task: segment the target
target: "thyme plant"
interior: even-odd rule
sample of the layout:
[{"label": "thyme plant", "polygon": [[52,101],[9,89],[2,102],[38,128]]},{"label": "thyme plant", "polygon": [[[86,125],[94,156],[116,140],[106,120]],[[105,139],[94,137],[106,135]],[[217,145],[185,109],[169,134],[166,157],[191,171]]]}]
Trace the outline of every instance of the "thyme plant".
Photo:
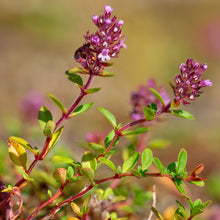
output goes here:
[{"label": "thyme plant", "polygon": [[[87,149],[81,158],[72,158],[59,155],[55,155],[50,159],[59,166],[54,172],[54,177],[59,183],[57,191],[53,193],[48,189],[48,195],[31,209],[27,208],[29,201],[23,196],[23,192],[28,185],[34,188],[35,177],[34,172],[36,165],[41,163],[54,148],[61,137],[64,128],[62,123],[84,113],[90,109],[94,103],[80,104],[83,98],[100,90],[92,87],[92,81],[97,77],[110,77],[114,75],[104,69],[112,64],[111,59],[119,57],[121,49],[126,47],[125,43],[125,37],[122,32],[123,21],[112,15],[113,8],[106,4],[103,14],[99,16],[95,15],[91,18],[98,30],[93,33],[87,32],[84,36],[85,42],[74,54],[75,61],[81,65],[65,72],[66,77],[80,90],[79,95],[68,110],[54,94],[48,94],[51,99],[61,111],[61,117],[55,123],[51,112],[45,105],[40,108],[38,116],[38,121],[45,139],[43,147],[34,147],[21,137],[12,136],[8,138],[8,152],[12,162],[23,170],[22,175],[18,175],[18,181],[6,187],[6,183],[1,182],[0,202],[1,219],[65,219],[74,220],[79,219],[83,220],[98,219],[138,219],[138,209],[134,207],[135,201],[128,198],[120,191],[120,182],[126,178],[144,179],[153,177],[170,179],[189,204],[189,208],[185,208],[178,200],[176,209],[173,214],[173,218],[177,220],[189,220],[202,213],[211,201],[203,202],[199,199],[192,201],[184,188],[186,182],[203,187],[206,178],[199,176],[205,166],[201,163],[190,172],[186,170],[187,158],[187,153],[185,149],[180,149],[177,160],[166,166],[157,157],[153,156],[153,151],[148,146],[146,135],[149,131],[149,127],[157,124],[159,118],[168,114],[187,119],[194,119],[193,115],[184,110],[180,110],[181,105],[188,105],[202,94],[203,87],[212,86],[212,81],[202,78],[207,69],[207,64],[202,64],[192,59],[188,59],[180,65],[180,71],[175,77],[174,82],[170,82],[174,97],[169,96],[163,86],[157,87],[155,80],[149,80],[147,86],[142,86],[135,92],[131,92],[131,122],[123,125],[118,118],[105,108],[99,107],[98,109],[112,126],[112,130],[105,133],[88,133],[87,138],[88,142]],[[149,205],[151,214],[148,219],[152,218],[152,214],[156,215],[159,220],[164,218],[156,208],[154,200],[151,206],[152,194],[147,194],[145,190],[134,189],[137,200],[145,206]],[[118,166],[113,162],[115,153],[123,154],[124,161]],[[131,142],[122,149],[118,144],[123,137],[132,137]],[[74,187],[80,184],[84,184],[83,188],[72,194],[64,191],[69,187]],[[106,169],[107,166],[112,172],[105,172],[101,178],[96,176],[97,170]],[[64,211],[66,206],[72,207],[72,217]],[[159,171],[155,172],[148,171],[153,165]],[[88,76],[84,82],[81,76],[82,74]],[[34,160],[29,159],[32,153]],[[31,151],[28,155],[26,151]],[[63,213],[62,217],[58,213]],[[142,218],[147,219],[147,215]],[[82,197],[82,200],[76,200]]]}]

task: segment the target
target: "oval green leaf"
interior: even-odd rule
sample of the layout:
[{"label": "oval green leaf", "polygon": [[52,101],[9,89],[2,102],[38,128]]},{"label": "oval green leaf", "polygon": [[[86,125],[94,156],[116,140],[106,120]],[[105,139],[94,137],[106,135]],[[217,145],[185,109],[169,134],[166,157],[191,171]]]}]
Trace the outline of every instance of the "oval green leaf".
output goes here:
[{"label": "oval green leaf", "polygon": [[48,93],[48,95],[56,105],[60,108],[63,113],[67,113],[67,110],[59,99],[54,95],[50,93]]},{"label": "oval green leaf", "polygon": [[143,110],[145,117],[145,118],[147,121],[151,121],[155,119],[155,114],[154,110],[148,107],[144,107]]},{"label": "oval green leaf", "polygon": [[53,135],[51,140],[49,144],[49,151],[54,147],[60,138],[62,134],[64,126],[63,128],[63,126],[59,128]]},{"label": "oval green leaf", "polygon": [[189,119],[194,119],[194,116],[188,112],[184,110],[171,110],[170,112],[174,115],[182,118]]},{"label": "oval green leaf", "polygon": [[69,118],[79,115],[85,112],[90,109],[93,105],[95,103],[87,103],[89,104],[84,104],[77,107],[69,116]]},{"label": "oval green leaf", "polygon": [[142,169],[143,171],[147,169],[148,169],[148,167],[152,164],[153,160],[153,154],[151,150],[152,149],[147,148],[142,152],[142,156],[141,160],[142,164]]},{"label": "oval green leaf", "polygon": [[152,88],[149,88],[149,89],[157,98],[163,105],[164,107],[165,105],[165,103],[162,97],[159,92]]},{"label": "oval green leaf", "polygon": [[46,106],[42,106],[39,111],[38,117],[38,121],[40,126],[42,129],[43,131],[47,122],[53,119],[52,116],[51,112],[49,110]]},{"label": "oval green leaf", "polygon": [[103,163],[105,164],[110,168],[116,173],[117,173],[117,170],[113,162],[110,160],[103,157],[100,157],[98,160]]},{"label": "oval green leaf", "polygon": [[140,153],[138,152],[137,152],[124,162],[122,168],[122,173],[124,173],[129,171],[133,168],[134,168],[139,158]]},{"label": "oval green leaf", "polygon": [[18,165],[16,166],[20,166],[22,167],[26,170],[27,155],[24,147],[16,142],[14,141],[10,141],[12,140],[8,139],[8,150],[10,158],[14,164]]},{"label": "oval green leaf", "polygon": [[187,160],[187,154],[186,150],[182,148],[179,153],[178,158],[177,169],[177,173],[178,173],[184,170],[186,166]]},{"label": "oval green leaf", "polygon": [[114,115],[109,111],[103,108],[100,107],[98,108],[101,113],[106,117],[113,126],[115,128],[117,125],[116,119]]}]

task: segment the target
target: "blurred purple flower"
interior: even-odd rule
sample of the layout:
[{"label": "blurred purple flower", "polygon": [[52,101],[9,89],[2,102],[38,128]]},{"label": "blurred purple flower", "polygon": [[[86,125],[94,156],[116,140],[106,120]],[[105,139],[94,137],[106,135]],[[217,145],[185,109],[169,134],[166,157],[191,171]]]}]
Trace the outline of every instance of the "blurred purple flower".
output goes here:
[{"label": "blurred purple flower", "polygon": [[125,48],[126,47],[124,43],[125,39],[121,34],[122,30],[122,26],[124,22],[121,20],[116,21],[117,17],[115,16],[111,19],[111,14],[114,9],[109,6],[105,4],[104,9],[105,13],[99,16],[93,15],[92,19],[94,23],[98,28],[97,32],[91,33],[88,31],[84,36],[86,43],[76,51],[74,57],[77,62],[81,63],[82,66],[93,74],[97,74],[102,71],[103,67],[107,65],[105,62],[111,60],[109,59],[118,57],[121,48]]},{"label": "blurred purple flower", "polygon": [[88,143],[104,144],[104,142],[106,134],[104,133],[99,132],[95,131],[94,132],[90,132],[86,134],[86,139]]},{"label": "blurred purple flower", "polygon": [[181,63],[180,68],[181,73],[176,75],[175,80],[176,85],[175,86],[171,84],[172,87],[175,95],[174,103],[178,105],[182,102],[184,105],[189,104],[188,100],[195,100],[195,98],[199,96],[203,93],[200,89],[207,86],[212,86],[212,84],[211,80],[207,80],[201,79],[203,73],[205,73],[207,69],[207,64],[202,65],[198,62],[194,60],[190,59],[186,59],[186,63]]},{"label": "blurred purple flower", "polygon": [[146,86],[140,86],[138,91],[136,92],[132,92],[131,95],[131,104],[133,108],[131,112],[131,116],[133,120],[136,120],[141,119],[145,117],[142,109],[152,103],[158,104],[157,105],[157,107],[158,111],[162,110],[162,104],[156,97],[149,89],[150,88],[152,88],[158,91],[164,100],[166,106],[170,101],[170,100],[169,96],[166,91],[162,86],[157,87],[155,82],[153,79],[149,79]]},{"label": "blurred purple flower", "polygon": [[46,102],[42,95],[37,91],[30,91],[27,95],[20,103],[20,107],[21,111],[26,118],[30,120],[37,119],[39,110],[40,110],[41,106],[45,105],[46,103]]}]

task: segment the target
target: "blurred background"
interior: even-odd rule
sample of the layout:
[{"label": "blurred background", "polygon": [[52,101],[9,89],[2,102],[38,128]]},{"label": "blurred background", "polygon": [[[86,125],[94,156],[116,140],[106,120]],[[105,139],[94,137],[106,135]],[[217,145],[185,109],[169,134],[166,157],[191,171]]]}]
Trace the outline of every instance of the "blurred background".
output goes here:
[{"label": "blurred background", "polygon": [[[196,119],[191,121],[171,117],[151,130],[151,138],[165,138],[171,143],[169,149],[154,151],[167,164],[175,159],[180,148],[185,147],[189,155],[189,169],[202,162],[206,165],[203,174],[209,178],[205,190],[196,188],[195,193],[201,194],[202,199],[209,199],[213,200],[212,210],[217,210],[220,199],[220,145],[220,126],[219,101],[220,91],[218,87],[220,80],[220,0],[187,0],[183,1],[173,0],[113,0],[109,1],[99,0],[90,1],[60,0],[24,0],[16,1],[0,0],[0,119],[0,135],[2,152],[4,152],[6,139],[12,135],[20,135],[22,130],[22,137],[30,141],[28,135],[38,132],[34,127],[37,120],[28,121],[25,117],[22,105],[31,91],[42,95],[47,104],[52,110],[55,120],[61,115],[46,94],[50,92],[57,96],[68,108],[80,92],[64,75],[65,71],[78,65],[73,58],[74,51],[84,43],[83,35],[88,30],[96,30],[91,19],[93,14],[100,15],[103,11],[103,5],[110,4],[114,9],[113,14],[124,21],[123,32],[126,36],[127,49],[122,50],[120,58],[114,60],[115,65],[107,69],[117,75],[112,78],[97,78],[93,83],[93,87],[102,87],[101,91],[96,94],[88,96],[81,103],[96,102],[91,110],[83,115],[64,123],[65,127],[63,142],[70,149],[76,149],[78,144],[84,142],[87,131],[109,131],[110,127],[104,118],[96,109],[100,106],[106,108],[116,115],[117,119],[123,123],[130,122],[130,93],[146,83],[148,78],[155,78],[158,84],[163,84],[172,96],[168,81],[173,81],[175,75],[179,70],[179,64],[184,62],[188,58],[196,59],[201,63],[207,63],[209,67],[205,77],[212,80],[213,84],[212,88],[205,88],[205,93],[186,109],[194,115]],[[6,164],[2,163],[0,169],[4,171]],[[34,140],[40,146],[40,140]],[[75,154],[81,154],[80,148]]]}]

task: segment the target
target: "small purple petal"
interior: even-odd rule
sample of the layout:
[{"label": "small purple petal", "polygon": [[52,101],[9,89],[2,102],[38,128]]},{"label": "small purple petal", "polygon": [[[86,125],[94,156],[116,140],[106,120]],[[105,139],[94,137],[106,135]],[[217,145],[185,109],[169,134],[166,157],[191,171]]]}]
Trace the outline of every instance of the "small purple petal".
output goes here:
[{"label": "small purple petal", "polygon": [[207,86],[212,86],[213,85],[211,80],[203,80],[200,82],[200,86],[204,87]]},{"label": "small purple petal", "polygon": [[113,9],[111,6],[107,5],[106,6],[105,4],[104,9],[106,13],[110,13],[114,10]]}]

